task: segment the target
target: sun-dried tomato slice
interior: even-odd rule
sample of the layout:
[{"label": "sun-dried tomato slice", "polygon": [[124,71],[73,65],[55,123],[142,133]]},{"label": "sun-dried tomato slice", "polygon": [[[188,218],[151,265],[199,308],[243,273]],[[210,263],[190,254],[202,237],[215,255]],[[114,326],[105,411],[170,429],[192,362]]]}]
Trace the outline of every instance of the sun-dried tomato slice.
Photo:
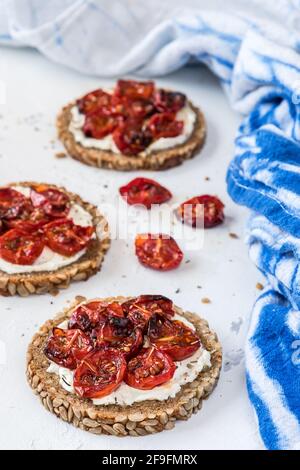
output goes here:
[{"label": "sun-dried tomato slice", "polygon": [[110,134],[115,130],[118,125],[119,121],[117,118],[111,115],[107,115],[99,113],[90,114],[86,115],[85,120],[83,127],[83,131],[86,136],[96,139],[101,139]]},{"label": "sun-dried tomato slice", "polygon": [[153,96],[155,88],[153,81],[143,82],[131,80],[118,80],[114,93],[114,95],[121,98],[125,97],[133,101],[140,99],[147,100],[151,100]]},{"label": "sun-dried tomato slice", "polygon": [[123,303],[122,306],[128,317],[136,327],[140,328],[144,331],[148,325],[150,318],[154,315],[159,315],[163,317],[170,318],[174,316],[173,302],[169,299],[163,296],[159,295],[142,295],[140,296],[129,300]]},{"label": "sun-dried tomato slice", "polygon": [[77,105],[80,112],[87,115],[93,113],[98,112],[109,115],[111,112],[111,106],[112,94],[106,92],[101,89],[97,89],[87,94],[77,101]]},{"label": "sun-dried tomato slice", "polygon": [[48,339],[44,351],[46,357],[60,366],[70,369],[75,369],[77,365],[93,348],[93,343],[90,337],[78,329],[67,330],[56,327],[54,327],[51,335]]},{"label": "sun-dried tomato slice", "polygon": [[123,379],[126,369],[126,360],[122,354],[114,350],[100,350],[102,349],[92,352],[85,357],[77,368],[74,375],[74,389],[79,396],[85,398],[100,398],[108,395],[118,388]]},{"label": "sun-dried tomato slice", "polygon": [[170,380],[175,373],[176,367],[172,359],[166,354],[153,347],[142,349],[140,353],[129,361],[127,365],[127,371],[123,380],[131,387],[143,390],[149,390]]},{"label": "sun-dried tomato slice", "polygon": [[148,335],[150,341],[155,347],[169,355],[174,361],[181,361],[193,355],[199,348],[201,344],[199,336],[191,329],[178,320],[171,320],[156,315],[149,320]]},{"label": "sun-dried tomato slice", "polygon": [[143,151],[149,146],[152,141],[152,137],[150,133],[142,128],[142,124],[140,121],[129,119],[122,123],[117,127],[113,133],[113,139],[115,144],[122,154],[127,155],[135,155]]},{"label": "sun-dried tomato slice", "polygon": [[167,235],[160,234],[156,235],[147,233],[149,234],[138,234],[135,240],[135,244],[136,254],[139,260],[144,266],[161,271],[165,271],[177,268],[180,264],[183,258],[183,254],[175,240]]},{"label": "sun-dried tomato slice", "polygon": [[36,235],[24,232],[16,229],[10,230],[0,237],[0,257],[6,261],[14,264],[23,265],[32,265],[41,254],[43,250],[44,246],[44,242],[42,238]]},{"label": "sun-dried tomato slice", "polygon": [[46,215],[55,218],[62,218],[67,216],[70,210],[70,200],[67,194],[61,191],[54,188],[49,187],[46,185],[36,185],[31,189],[30,196],[32,204],[34,208],[42,209]]},{"label": "sun-dried tomato slice", "polygon": [[7,187],[8,188],[0,188],[0,219],[10,220],[15,218],[19,216],[23,209],[26,204],[26,199],[23,194],[11,188]]},{"label": "sun-dried tomato slice", "polygon": [[131,205],[138,204],[144,205],[147,209],[151,208],[152,204],[161,204],[171,199],[172,195],[170,191],[158,183],[151,179],[138,177],[129,182],[127,185],[123,186],[119,189],[121,196],[125,199],[127,203]]},{"label": "sun-dried tomato slice", "polygon": [[47,245],[54,251],[64,256],[71,256],[77,253],[86,247],[91,239],[95,229],[91,226],[84,226],[75,225],[71,219],[58,219],[44,226],[44,231]]},{"label": "sun-dried tomato slice", "polygon": [[153,139],[166,138],[172,138],[177,136],[181,134],[183,130],[184,125],[183,121],[176,120],[175,114],[170,113],[166,113],[154,114],[149,120],[147,124],[147,129],[152,135]]},{"label": "sun-dried tomato slice", "polygon": [[154,98],[154,104],[157,110],[161,112],[165,112],[176,113],[185,106],[186,102],[186,97],[183,93],[177,92],[168,91],[161,89],[156,91]]},{"label": "sun-dried tomato slice", "polygon": [[177,215],[183,223],[185,223],[194,227],[201,227],[203,222],[204,228],[209,228],[213,227],[222,223],[224,219],[224,213],[223,211],[224,205],[218,197],[207,195],[203,195],[201,196],[197,196],[190,199],[180,205],[176,212]]}]

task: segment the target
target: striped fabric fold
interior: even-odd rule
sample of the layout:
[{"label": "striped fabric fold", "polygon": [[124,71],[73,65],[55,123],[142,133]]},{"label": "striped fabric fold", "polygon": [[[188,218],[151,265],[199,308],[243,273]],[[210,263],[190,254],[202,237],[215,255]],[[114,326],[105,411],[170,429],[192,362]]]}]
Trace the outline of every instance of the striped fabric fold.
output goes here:
[{"label": "striped fabric fold", "polygon": [[[117,76],[132,73],[147,77],[167,74],[190,62],[198,61],[207,65],[219,79],[233,108],[245,116],[237,133],[235,154],[227,173],[228,192],[236,203],[247,206],[251,211],[247,229],[247,239],[250,257],[267,279],[267,286],[254,305],[246,348],[247,389],[257,416],[260,433],[267,449],[300,449],[300,276],[299,267],[300,245],[300,36],[300,0],[257,1],[229,0],[225,2],[211,2],[223,6],[217,10],[179,9],[175,0],[134,2],[127,0],[66,0],[47,2],[40,0],[0,0],[0,8],[4,14],[0,19],[0,43],[14,45],[31,45],[53,60],[85,73],[107,76]],[[188,0],[188,5],[197,6],[203,2]]]}]

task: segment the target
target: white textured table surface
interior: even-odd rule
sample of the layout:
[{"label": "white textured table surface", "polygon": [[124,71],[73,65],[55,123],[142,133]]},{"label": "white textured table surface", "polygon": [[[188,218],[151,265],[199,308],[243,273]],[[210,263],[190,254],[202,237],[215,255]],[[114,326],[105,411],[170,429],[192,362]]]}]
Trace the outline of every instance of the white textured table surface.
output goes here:
[{"label": "white textured table surface", "polygon": [[[0,448],[5,449],[253,449],[261,447],[253,414],[248,401],[245,384],[243,350],[250,309],[257,294],[255,286],[261,278],[247,257],[247,251],[243,241],[243,229],[248,211],[233,204],[226,192],[225,177],[227,165],[233,154],[233,140],[240,118],[232,112],[216,80],[204,68],[196,67],[184,70],[159,80],[159,84],[186,92],[195,103],[201,106],[207,119],[208,129],[207,143],[201,155],[179,167],[165,172],[148,174],[167,186],[174,193],[174,202],[180,202],[191,196],[202,193],[218,194],[226,205],[226,224],[205,233],[204,247],[197,252],[185,250],[185,259],[191,261],[171,273],[159,273],[147,270],[138,264],[133,253],[132,240],[114,241],[104,263],[102,271],[86,283],[76,283],[56,297],[46,295],[26,298],[0,298],[0,339],[1,353],[6,352],[6,358],[0,355],[0,417],[1,421]],[[78,293],[88,296],[135,295],[142,293],[161,293],[172,298],[180,307],[203,315],[217,332],[224,348],[224,364],[218,387],[199,413],[186,422],[178,423],[174,430],[146,437],[121,439],[104,436],[96,436],[76,429],[47,412],[32,393],[25,380],[25,356],[27,345],[38,326],[61,309]],[[6,104],[0,104],[0,185],[16,180],[40,180],[64,185],[92,202],[100,205],[113,199],[119,186],[138,174],[99,170],[82,165],[69,158],[57,160],[53,155],[62,149],[56,138],[54,123],[56,114],[62,105],[89,90],[102,85],[109,85],[111,81],[85,77],[51,63],[33,51],[0,49],[0,78],[7,86]],[[200,303],[203,296],[212,299],[210,304]],[[240,239],[230,238],[229,231],[238,234]]]}]

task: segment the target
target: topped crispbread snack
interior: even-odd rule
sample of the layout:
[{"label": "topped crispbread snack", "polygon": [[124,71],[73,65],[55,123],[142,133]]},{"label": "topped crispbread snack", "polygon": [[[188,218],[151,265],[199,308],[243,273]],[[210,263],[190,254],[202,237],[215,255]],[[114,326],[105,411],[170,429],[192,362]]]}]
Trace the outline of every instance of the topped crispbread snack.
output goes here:
[{"label": "topped crispbread snack", "polygon": [[201,407],[202,399],[207,398],[216,384],[219,376],[222,359],[221,347],[215,334],[210,330],[206,321],[173,305],[172,301],[162,296],[143,295],[136,298],[116,297],[112,298],[87,300],[81,297],[53,320],[46,322],[34,337],[28,349],[27,364],[27,375],[30,385],[40,397],[44,406],[59,417],[85,430],[98,434],[109,434],[117,436],[139,436],[173,428],[177,419],[187,419]]},{"label": "topped crispbread snack", "polygon": [[121,170],[134,170],[139,169],[160,170],[176,166],[192,156],[200,149],[204,142],[206,133],[205,122],[202,112],[190,102],[184,94],[178,92],[157,88],[153,82],[139,82],[131,80],[119,80],[113,90],[97,89],[64,107],[57,119],[58,135],[66,149],[73,158],[92,166]]},{"label": "topped crispbread snack", "polygon": [[57,292],[58,288],[66,288],[72,280],[84,280],[98,271],[110,243],[107,223],[96,207],[84,201],[78,196],[52,184],[29,182],[11,184],[0,189],[0,295],[17,295],[25,296],[35,293]]}]

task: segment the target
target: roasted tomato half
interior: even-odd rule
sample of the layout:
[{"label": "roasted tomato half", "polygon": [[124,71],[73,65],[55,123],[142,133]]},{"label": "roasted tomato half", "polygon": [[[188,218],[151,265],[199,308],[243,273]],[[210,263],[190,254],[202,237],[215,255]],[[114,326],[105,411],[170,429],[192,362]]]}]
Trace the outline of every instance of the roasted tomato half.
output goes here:
[{"label": "roasted tomato half", "polygon": [[186,96],[182,93],[163,90],[164,89],[160,89],[156,91],[154,98],[154,104],[157,110],[161,112],[165,112],[176,113],[185,106],[186,102]]},{"label": "roasted tomato half", "polygon": [[93,348],[93,343],[90,337],[80,330],[78,329],[67,330],[56,327],[57,328],[53,328],[52,334],[48,339],[47,343],[44,350],[45,355],[52,361],[61,366],[70,369],[75,369],[77,365]]},{"label": "roasted tomato half", "polygon": [[8,187],[9,188],[0,188],[0,219],[4,219],[8,220],[13,219],[19,216],[23,209],[26,203],[26,199],[23,194],[13,189]]},{"label": "roasted tomato half", "polygon": [[37,236],[37,235],[24,232],[17,229],[10,230],[0,237],[0,257],[6,261],[14,264],[23,265],[32,265],[41,254],[43,250],[44,246],[44,242],[41,237]]},{"label": "roasted tomato half", "polygon": [[176,120],[175,114],[166,112],[164,113],[158,113],[153,115],[149,120],[146,128],[149,132],[154,140],[161,138],[172,138],[177,136],[181,134],[183,130],[184,125],[183,121]]},{"label": "roasted tomato half", "polygon": [[126,360],[122,354],[114,350],[96,350],[85,356],[77,368],[74,375],[74,389],[79,396],[85,398],[100,398],[108,395],[118,388],[123,379],[126,369]]},{"label": "roasted tomato half", "polygon": [[113,323],[109,320],[100,327],[92,331],[92,336],[95,340],[97,347],[104,349],[114,349],[118,351],[123,354],[127,359],[131,357],[138,352],[141,347],[143,343],[143,336],[142,332],[140,328],[134,328],[133,324],[128,320],[131,325],[130,328],[126,327],[122,328],[118,327],[116,328],[115,324],[118,323],[118,324],[123,323],[126,319],[119,321],[115,319]]},{"label": "roasted tomato half", "polygon": [[161,271],[168,271],[177,268],[180,264],[183,258],[183,253],[174,239],[170,236],[161,234],[157,235],[151,234],[138,234],[135,240],[135,246],[136,254],[139,260],[144,266]]},{"label": "roasted tomato half", "polygon": [[46,215],[55,218],[62,218],[67,216],[69,212],[70,208],[70,201],[68,195],[63,192],[56,189],[43,185],[39,185],[32,188],[30,194],[31,201],[34,208],[42,209]]},{"label": "roasted tomato half", "polygon": [[86,115],[85,120],[83,127],[83,131],[86,136],[96,139],[101,139],[110,134],[115,130],[118,125],[119,121],[115,116],[98,113],[94,113]]},{"label": "roasted tomato half", "polygon": [[191,329],[179,321],[166,319],[159,316],[155,316],[150,319],[148,330],[148,336],[150,341],[155,347],[169,355],[173,360],[178,361],[184,360],[194,354],[194,353],[201,345],[199,336]]},{"label": "roasted tomato half", "polygon": [[152,204],[161,204],[171,199],[172,195],[170,191],[153,180],[146,178],[137,177],[139,178],[136,178],[126,185],[121,187],[119,190],[121,195],[126,201],[129,205],[139,204],[144,205],[147,209],[151,208]]},{"label": "roasted tomato half", "polygon": [[141,82],[132,80],[118,80],[114,93],[114,95],[120,98],[125,97],[132,101],[141,99],[146,100],[151,100],[153,97],[155,87],[152,81],[145,82]]},{"label": "roasted tomato half", "polygon": [[143,151],[149,146],[152,141],[152,137],[150,133],[142,128],[142,124],[140,121],[133,119],[128,119],[120,124],[113,133],[113,139],[115,144],[123,155],[135,155]]},{"label": "roasted tomato half", "polygon": [[176,367],[172,359],[166,354],[158,350],[155,347],[143,348],[139,354],[128,362],[127,369],[124,380],[128,385],[134,388],[145,390],[149,390],[168,381],[173,377]]},{"label": "roasted tomato half", "polygon": [[132,100],[132,99],[125,96],[123,97],[119,97],[114,95],[112,99],[112,106],[111,110],[111,114],[117,117],[129,118],[133,118],[139,121],[144,119],[151,115],[155,110],[153,103],[151,100],[142,99],[140,98]]},{"label": "roasted tomato half", "polygon": [[207,195],[203,195],[194,197],[180,205],[176,212],[178,216],[182,222],[195,227],[201,227],[203,222],[204,228],[209,228],[213,227],[222,223],[224,219],[224,213],[223,211],[224,205],[218,197]]},{"label": "roasted tomato half", "polygon": [[160,315],[164,317],[171,318],[174,316],[173,302],[169,299],[163,296],[159,295],[142,295],[138,297],[127,301],[122,304],[123,310],[126,312],[127,316],[137,328],[141,328],[144,332],[147,327],[150,319],[154,315]]},{"label": "roasted tomato half", "polygon": [[75,225],[70,219],[59,219],[48,224],[44,227],[44,231],[46,239],[46,243],[53,251],[65,256],[71,256],[77,253],[86,247],[88,244],[94,231],[94,227],[90,226],[82,227],[84,226]]},{"label": "roasted tomato half", "polygon": [[80,112],[87,115],[93,113],[98,112],[109,115],[111,112],[111,105],[112,95],[106,92],[101,89],[97,89],[87,94],[77,101],[77,105]]}]

